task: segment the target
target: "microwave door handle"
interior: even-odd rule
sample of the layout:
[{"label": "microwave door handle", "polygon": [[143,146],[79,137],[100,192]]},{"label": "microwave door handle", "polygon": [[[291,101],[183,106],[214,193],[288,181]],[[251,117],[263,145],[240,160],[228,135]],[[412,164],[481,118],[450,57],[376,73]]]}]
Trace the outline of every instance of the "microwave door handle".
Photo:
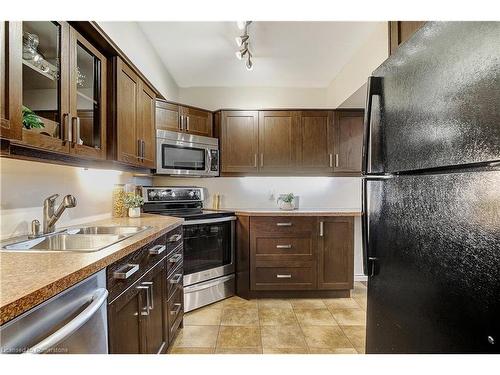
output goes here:
[{"label": "microwave door handle", "polygon": [[208,173],[206,174],[210,173],[211,165],[211,158],[210,149],[208,148],[205,150],[207,155],[207,160],[205,172]]}]

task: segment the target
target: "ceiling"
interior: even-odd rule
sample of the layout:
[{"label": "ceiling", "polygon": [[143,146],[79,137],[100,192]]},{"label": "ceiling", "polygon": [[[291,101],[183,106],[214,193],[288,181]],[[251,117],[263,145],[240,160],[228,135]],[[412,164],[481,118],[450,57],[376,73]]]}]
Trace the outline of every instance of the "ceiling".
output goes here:
[{"label": "ceiling", "polygon": [[238,48],[234,39],[241,33],[235,22],[139,22],[139,25],[148,38],[179,87],[326,87],[351,58],[375,29],[377,22],[264,22],[258,21],[251,24],[249,28],[250,40],[250,49],[253,55],[254,71],[247,71],[244,62],[236,59],[235,52]]}]

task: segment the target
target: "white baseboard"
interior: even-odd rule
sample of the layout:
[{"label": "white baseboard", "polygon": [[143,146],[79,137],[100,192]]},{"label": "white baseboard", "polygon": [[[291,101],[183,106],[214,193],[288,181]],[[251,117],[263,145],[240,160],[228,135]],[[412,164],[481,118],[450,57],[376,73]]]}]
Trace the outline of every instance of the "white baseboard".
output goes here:
[{"label": "white baseboard", "polygon": [[366,281],[368,280],[367,276],[363,275],[354,275],[354,281]]}]

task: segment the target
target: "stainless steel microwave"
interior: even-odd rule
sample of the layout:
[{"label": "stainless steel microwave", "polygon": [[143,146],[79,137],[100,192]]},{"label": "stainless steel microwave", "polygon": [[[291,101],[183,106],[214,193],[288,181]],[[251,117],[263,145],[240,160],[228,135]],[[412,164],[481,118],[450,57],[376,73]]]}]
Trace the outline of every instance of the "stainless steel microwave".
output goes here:
[{"label": "stainless steel microwave", "polygon": [[218,139],[209,137],[199,136],[163,130],[157,130],[157,138],[156,136],[157,148],[156,152],[157,158],[156,173],[179,176],[193,176],[210,177],[219,176],[219,148]]}]

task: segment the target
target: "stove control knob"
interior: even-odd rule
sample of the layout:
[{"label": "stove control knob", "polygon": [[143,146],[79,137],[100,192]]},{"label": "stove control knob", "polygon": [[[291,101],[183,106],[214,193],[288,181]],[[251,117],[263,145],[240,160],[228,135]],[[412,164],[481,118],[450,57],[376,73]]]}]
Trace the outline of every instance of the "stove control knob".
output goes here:
[{"label": "stove control knob", "polygon": [[156,191],[150,191],[149,194],[149,198],[154,199],[156,196],[157,195]]},{"label": "stove control knob", "polygon": [[190,198],[194,198],[195,196],[195,192],[193,191],[189,191],[188,195],[189,195]]},{"label": "stove control knob", "polygon": [[167,196],[167,192],[164,190],[163,189],[160,193],[160,196],[163,198]]}]

